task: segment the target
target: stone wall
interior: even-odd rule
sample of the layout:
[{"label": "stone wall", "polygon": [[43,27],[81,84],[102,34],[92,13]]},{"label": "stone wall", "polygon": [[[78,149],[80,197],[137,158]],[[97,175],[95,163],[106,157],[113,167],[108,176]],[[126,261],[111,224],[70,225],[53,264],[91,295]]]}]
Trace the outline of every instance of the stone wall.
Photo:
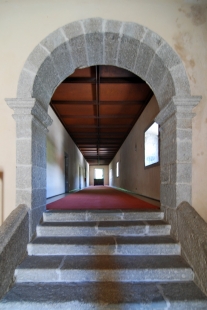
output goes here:
[{"label": "stone wall", "polygon": [[181,254],[186,260],[192,268],[194,272],[195,278],[194,280],[206,295],[207,293],[207,224],[194,209],[190,204],[186,202],[182,202],[176,209],[169,208],[165,208],[165,220],[172,225],[171,234],[176,240],[180,242],[181,246]]},{"label": "stone wall", "polygon": [[5,221],[0,228],[0,298],[6,293],[13,281],[14,272],[17,265],[19,265],[24,258],[26,254],[27,244],[29,240],[29,217],[28,208],[24,205],[19,205],[9,216]]}]

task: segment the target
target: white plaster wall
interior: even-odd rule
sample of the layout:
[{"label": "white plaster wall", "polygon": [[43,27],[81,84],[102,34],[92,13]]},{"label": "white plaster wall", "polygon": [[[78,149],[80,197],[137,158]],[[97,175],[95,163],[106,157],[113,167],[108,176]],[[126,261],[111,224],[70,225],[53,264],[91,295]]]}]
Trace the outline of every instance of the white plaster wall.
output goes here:
[{"label": "white plaster wall", "polygon": [[64,157],[66,152],[68,154],[69,166],[69,191],[78,190],[79,188],[79,168],[81,168],[81,188],[88,186],[88,179],[85,185],[84,178],[85,176],[84,171],[86,168],[88,176],[89,172],[89,165],[84,158],[82,154],[72,140],[54,112],[50,106],[49,109],[49,114],[53,121],[52,125],[48,127],[47,142],[48,147],[47,150],[47,197],[51,197],[60,194],[65,193],[65,170]]},{"label": "white plaster wall", "polygon": [[12,111],[6,104],[5,97],[11,98],[16,96],[18,77],[25,61],[30,53],[39,42],[50,33],[59,27],[70,22],[91,17],[97,17],[136,22],[145,26],[156,32],[170,44],[179,54],[185,65],[190,82],[192,95],[202,95],[202,101],[195,110],[196,116],[193,121],[193,184],[192,188],[193,198],[192,205],[207,222],[207,193],[206,189],[207,181],[207,94],[207,50],[206,46],[207,30],[207,0],[103,0],[35,0],[1,0],[0,5],[0,39],[1,45],[0,56],[0,170],[2,177],[4,190],[2,207],[2,211],[4,220],[15,207],[15,167],[16,163],[15,132],[15,122],[12,117]]},{"label": "white plaster wall", "polygon": [[98,169],[103,169],[104,173],[104,185],[109,185],[109,166],[107,165],[98,165],[96,166],[89,166],[89,185],[92,186],[94,185],[94,179],[95,171],[93,170]]},{"label": "white plaster wall", "polygon": [[[155,199],[160,199],[160,165],[156,166],[144,168],[144,132],[152,123],[159,112],[159,108],[155,97],[153,96],[141,115],[112,161],[109,166],[109,170],[112,169],[112,176],[111,185],[117,187],[123,188],[138,194]],[[119,162],[119,177],[116,177],[116,163]]]}]

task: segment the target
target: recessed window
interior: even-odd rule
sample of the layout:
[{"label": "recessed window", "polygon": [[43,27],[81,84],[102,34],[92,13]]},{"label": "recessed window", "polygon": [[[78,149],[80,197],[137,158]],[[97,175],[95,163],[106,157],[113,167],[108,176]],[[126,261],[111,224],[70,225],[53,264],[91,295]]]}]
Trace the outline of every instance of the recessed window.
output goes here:
[{"label": "recessed window", "polygon": [[145,167],[155,164],[159,162],[159,126],[155,121],[145,132],[145,137],[144,135],[145,142],[144,140],[145,146]]},{"label": "recessed window", "polygon": [[117,162],[116,165],[116,177],[119,177],[119,162]]}]

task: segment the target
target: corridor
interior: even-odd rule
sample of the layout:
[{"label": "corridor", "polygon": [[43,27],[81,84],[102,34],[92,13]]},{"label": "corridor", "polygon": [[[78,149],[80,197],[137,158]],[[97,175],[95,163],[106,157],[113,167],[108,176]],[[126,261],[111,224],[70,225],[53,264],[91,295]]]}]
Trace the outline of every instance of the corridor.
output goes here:
[{"label": "corridor", "polygon": [[53,201],[47,204],[47,210],[81,210],[86,209],[90,210],[93,209],[110,210],[119,209],[123,210],[127,209],[148,210],[155,210],[159,209],[159,201],[151,199],[147,199],[143,197],[138,198],[138,195],[133,195],[126,191],[118,190],[108,186],[91,186],[75,193],[70,194],[65,197],[55,201],[55,199],[48,199]]}]

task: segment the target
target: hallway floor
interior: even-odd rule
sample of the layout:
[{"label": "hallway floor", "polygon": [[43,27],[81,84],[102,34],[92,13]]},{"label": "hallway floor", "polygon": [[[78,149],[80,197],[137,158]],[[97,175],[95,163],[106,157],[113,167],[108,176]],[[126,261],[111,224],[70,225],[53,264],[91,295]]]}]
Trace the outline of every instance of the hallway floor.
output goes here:
[{"label": "hallway floor", "polygon": [[159,209],[159,202],[155,200],[142,197],[122,190],[118,190],[114,188],[107,186],[91,186],[84,189],[74,193],[67,195],[62,198],[62,195],[49,199],[47,205],[47,210],[77,210],[88,209],[86,210],[95,209],[103,210],[124,209],[131,209],[144,210],[148,209],[157,210]]}]

